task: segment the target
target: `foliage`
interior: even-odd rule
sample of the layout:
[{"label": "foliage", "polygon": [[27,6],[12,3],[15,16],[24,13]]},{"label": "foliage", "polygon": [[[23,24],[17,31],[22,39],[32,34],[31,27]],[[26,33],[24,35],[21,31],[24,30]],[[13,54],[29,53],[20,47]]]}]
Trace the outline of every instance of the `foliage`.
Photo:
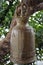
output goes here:
[{"label": "foliage", "polygon": [[43,11],[39,11],[35,13],[29,18],[29,23],[32,27],[33,25],[33,27],[35,31],[36,39],[36,43],[39,47],[40,44],[43,44]]},{"label": "foliage", "polygon": [[[1,38],[2,34],[5,35],[6,35],[7,32],[8,32],[12,18],[13,17],[16,6],[19,4],[19,0],[12,0],[13,2],[10,3],[12,4],[11,6],[9,1],[11,0],[3,0],[0,2],[1,3],[0,8],[1,6],[0,10],[1,8],[0,13],[0,36]],[[7,31],[6,30],[7,28]],[[5,36],[3,36],[3,37],[4,37]]]}]

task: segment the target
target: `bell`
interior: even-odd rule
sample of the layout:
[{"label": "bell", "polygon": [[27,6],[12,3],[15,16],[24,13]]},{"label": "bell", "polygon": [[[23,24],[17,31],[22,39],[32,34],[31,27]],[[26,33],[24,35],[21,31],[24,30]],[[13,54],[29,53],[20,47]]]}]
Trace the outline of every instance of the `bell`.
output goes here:
[{"label": "bell", "polygon": [[[17,22],[17,25],[12,29],[12,33],[11,33],[11,39],[10,39],[10,42],[11,42],[11,58],[10,58],[13,63],[15,63],[15,64],[26,64],[26,63],[30,63],[35,61],[35,34],[33,28],[28,24],[28,22],[27,22],[27,16],[26,16],[26,13],[25,13],[26,12],[26,7],[25,4],[22,7],[23,7],[23,9],[21,8],[21,4],[20,7],[17,7],[17,11],[16,12],[15,18]],[[20,10],[18,10],[19,8]],[[20,11],[20,12],[18,12],[18,11]],[[18,13],[20,14],[18,15]],[[25,9],[25,12],[24,9]],[[18,12],[18,13],[17,13]]]}]

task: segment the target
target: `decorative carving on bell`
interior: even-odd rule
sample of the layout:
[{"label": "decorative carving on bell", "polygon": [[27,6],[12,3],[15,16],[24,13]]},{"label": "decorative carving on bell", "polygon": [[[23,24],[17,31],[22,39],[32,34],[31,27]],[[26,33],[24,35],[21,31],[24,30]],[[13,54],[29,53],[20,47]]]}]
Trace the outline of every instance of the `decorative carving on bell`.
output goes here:
[{"label": "decorative carving on bell", "polygon": [[27,20],[28,22],[28,8],[26,4],[22,3],[16,8],[15,14],[15,18],[17,22],[17,25],[15,26],[14,27],[12,30],[10,42],[11,42],[11,61],[15,63],[19,63],[17,64],[22,63],[24,63],[22,64],[33,62],[35,59],[35,37],[33,29],[28,23]]}]

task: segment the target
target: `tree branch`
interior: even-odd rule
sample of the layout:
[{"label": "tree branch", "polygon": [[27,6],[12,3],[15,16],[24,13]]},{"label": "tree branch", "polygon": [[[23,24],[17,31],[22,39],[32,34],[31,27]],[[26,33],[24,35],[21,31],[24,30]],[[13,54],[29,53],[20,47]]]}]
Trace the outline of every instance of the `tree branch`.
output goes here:
[{"label": "tree branch", "polygon": [[40,4],[36,6],[38,11],[43,10],[43,2],[41,3]]},{"label": "tree branch", "polygon": [[38,11],[39,11],[43,10],[43,2],[33,7],[33,9],[32,14]]}]

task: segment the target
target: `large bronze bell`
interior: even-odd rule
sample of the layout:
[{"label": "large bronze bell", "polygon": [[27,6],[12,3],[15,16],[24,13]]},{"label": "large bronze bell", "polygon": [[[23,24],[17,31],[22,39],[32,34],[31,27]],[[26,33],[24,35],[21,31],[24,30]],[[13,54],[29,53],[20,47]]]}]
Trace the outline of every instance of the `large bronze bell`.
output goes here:
[{"label": "large bronze bell", "polygon": [[34,33],[35,35],[33,28],[28,24],[27,19],[28,14],[26,13],[28,13],[28,9],[25,8],[27,8],[27,4],[26,6],[23,2],[23,4],[18,7],[17,6],[17,11],[15,11],[15,18],[17,22],[17,24],[12,30],[10,42],[11,42],[11,61],[18,64],[22,64],[34,62],[35,58],[35,37]]}]

